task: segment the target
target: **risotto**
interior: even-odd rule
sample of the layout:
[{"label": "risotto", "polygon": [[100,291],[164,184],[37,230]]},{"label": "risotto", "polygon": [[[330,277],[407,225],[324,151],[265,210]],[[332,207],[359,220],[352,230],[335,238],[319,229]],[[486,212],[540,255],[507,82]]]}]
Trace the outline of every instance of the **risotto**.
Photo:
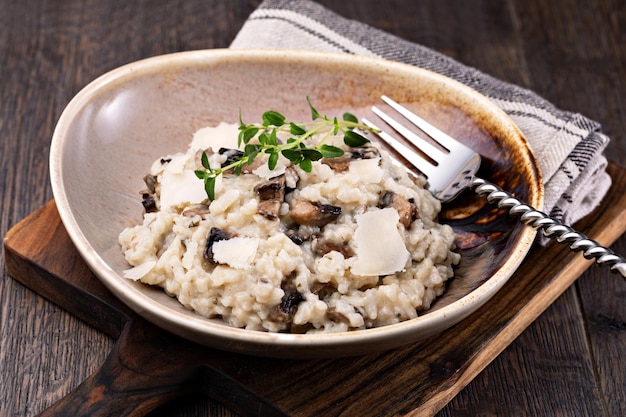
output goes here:
[{"label": "risotto", "polygon": [[424,187],[424,183],[394,164],[387,153],[372,144],[356,148],[347,148],[343,157],[314,161],[309,173],[282,157],[271,171],[261,156],[239,174],[226,172],[216,179],[214,200],[209,201],[202,183],[193,172],[201,167],[201,154],[204,149],[212,166],[224,166],[236,153],[237,125],[222,124],[216,127],[201,129],[195,134],[187,152],[166,156],[154,162],[145,180],[148,189],[143,194],[145,213],[141,224],[123,230],[118,238],[126,259],[131,266],[125,273],[126,278],[161,287],[186,307],[205,317],[222,319],[230,325],[253,330],[296,333],[339,332],[382,326],[414,318],[442,294],[460,255],[454,252],[454,231],[436,221],[441,204]]}]

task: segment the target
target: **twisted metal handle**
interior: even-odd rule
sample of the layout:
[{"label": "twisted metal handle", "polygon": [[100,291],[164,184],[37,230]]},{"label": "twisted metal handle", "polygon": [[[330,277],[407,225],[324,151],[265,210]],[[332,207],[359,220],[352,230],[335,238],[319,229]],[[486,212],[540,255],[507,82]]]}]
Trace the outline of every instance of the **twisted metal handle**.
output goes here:
[{"label": "twisted metal handle", "polygon": [[512,216],[519,216],[521,222],[543,232],[546,237],[553,239],[562,244],[569,244],[569,248],[575,252],[581,251],[586,259],[595,259],[596,264],[600,266],[609,266],[611,271],[620,274],[626,279],[626,259],[574,229],[551,218],[546,214],[520,201],[497,186],[479,178],[474,178],[470,187],[480,195],[485,195],[489,203],[497,204],[499,208],[507,209]]}]

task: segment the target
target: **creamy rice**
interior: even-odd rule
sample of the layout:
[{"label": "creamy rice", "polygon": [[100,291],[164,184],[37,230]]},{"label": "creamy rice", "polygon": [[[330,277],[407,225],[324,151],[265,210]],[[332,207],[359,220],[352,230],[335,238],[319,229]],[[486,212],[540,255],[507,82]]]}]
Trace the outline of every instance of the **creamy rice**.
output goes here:
[{"label": "creamy rice", "polygon": [[449,226],[436,223],[441,204],[425,188],[421,180],[410,177],[404,169],[393,164],[388,154],[372,145],[336,159],[313,162],[313,171],[308,174],[282,157],[274,171],[255,163],[239,176],[227,172],[218,178],[213,202],[207,201],[202,182],[192,172],[201,168],[200,151],[209,148],[211,166],[219,166],[226,161],[228,154],[219,148],[236,148],[237,126],[223,124],[215,128],[207,128],[197,132],[187,152],[168,156],[155,161],[147,178],[148,190],[144,193],[145,213],[142,224],[123,230],[118,239],[131,268],[125,272],[127,278],[161,287],[186,307],[205,317],[220,317],[231,326],[271,332],[338,332],[382,326],[414,318],[444,292],[446,280],[453,276],[453,267],[460,257],[454,250],[454,233]]}]

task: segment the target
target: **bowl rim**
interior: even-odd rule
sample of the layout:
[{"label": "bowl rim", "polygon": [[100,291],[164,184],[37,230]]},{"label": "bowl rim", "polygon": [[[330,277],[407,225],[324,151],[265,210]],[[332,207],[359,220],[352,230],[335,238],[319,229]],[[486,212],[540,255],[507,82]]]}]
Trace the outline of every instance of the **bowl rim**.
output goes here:
[{"label": "bowl rim", "polygon": [[[114,271],[95,250],[79,227],[68,200],[62,174],[65,143],[64,138],[78,111],[93,98],[103,93],[106,88],[144,74],[158,71],[163,65],[186,66],[204,65],[222,60],[265,61],[270,60],[318,62],[323,59],[365,66],[384,65],[393,70],[409,71],[421,76],[454,84],[457,89],[463,91],[492,112],[518,136],[528,150],[536,175],[537,184],[529,184],[531,204],[539,208],[543,203],[543,184],[539,167],[525,138],[508,115],[486,97],[466,85],[434,72],[407,64],[376,58],[338,53],[281,49],[205,49],[160,55],[129,63],[105,73],[89,83],[72,98],[63,111],[53,132],[49,159],[52,190],[60,217],[70,238],[89,267],[103,284],[119,299],[142,317],[165,329],[188,338],[188,332],[196,333],[199,338],[191,338],[197,342],[210,345],[214,342],[219,345],[232,344],[232,350],[238,351],[237,343],[246,344],[245,353],[284,357],[289,356],[308,357],[317,349],[365,344],[369,346],[400,337],[408,332],[422,332],[436,321],[445,320],[451,323],[449,327],[475,311],[498,291],[519,266],[530,249],[536,235],[536,230],[526,226],[520,233],[519,241],[511,255],[497,271],[475,290],[448,305],[406,321],[381,327],[338,333],[304,334],[276,333],[247,330],[213,322],[196,314],[191,316],[175,310],[147,296]],[[285,354],[285,350],[296,350]]]}]

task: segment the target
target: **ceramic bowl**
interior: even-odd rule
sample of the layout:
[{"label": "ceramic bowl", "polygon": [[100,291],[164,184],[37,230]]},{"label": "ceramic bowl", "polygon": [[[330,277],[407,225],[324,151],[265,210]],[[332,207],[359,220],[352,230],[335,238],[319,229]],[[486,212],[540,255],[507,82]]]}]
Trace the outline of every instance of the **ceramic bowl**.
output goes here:
[{"label": "ceramic bowl", "polygon": [[185,150],[195,130],[224,121],[237,123],[240,109],[246,120],[256,120],[267,108],[282,111],[292,120],[309,120],[310,113],[304,97],[308,96],[322,114],[340,114],[346,111],[373,119],[369,109],[385,93],[480,152],[484,161],[480,174],[535,206],[541,206],[543,194],[539,168],[527,143],[514,123],[486,97],[452,80],[423,69],[379,59],[340,54],[279,50],[203,50],[160,56],[125,65],[96,79],[76,95],[61,115],[53,136],[50,160],[52,188],[61,219],[76,247],[91,269],[110,291],[144,318],[177,335],[214,348],[261,356],[298,358],[356,355],[386,350],[434,336],[462,320],[494,296],[521,263],[532,244],[536,233],[468,192],[444,208],[440,219],[456,228],[462,261],[444,296],[418,318],[390,326],[345,333],[312,335],[267,333],[230,327],[217,319],[206,319],[188,310],[161,290],[122,278],[122,271],[128,268],[118,244],[118,235],[123,228],[139,223],[143,213],[139,191],[144,188],[142,178],[156,158]]}]

